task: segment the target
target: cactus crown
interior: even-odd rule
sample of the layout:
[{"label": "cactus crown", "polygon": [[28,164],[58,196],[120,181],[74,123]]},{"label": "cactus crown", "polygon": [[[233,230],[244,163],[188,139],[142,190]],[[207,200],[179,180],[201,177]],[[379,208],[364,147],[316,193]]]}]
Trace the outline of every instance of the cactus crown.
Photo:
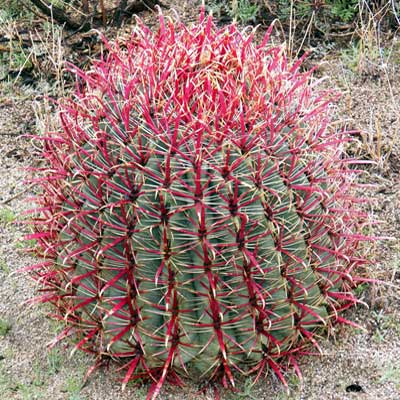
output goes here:
[{"label": "cactus crown", "polygon": [[296,357],[309,342],[318,347],[315,336],[322,325],[329,329],[335,321],[346,322],[338,313],[355,304],[353,269],[366,261],[359,255],[360,229],[365,215],[354,209],[351,191],[354,175],[343,156],[342,145],[347,136],[328,129],[330,104],[335,95],[317,89],[308,72],[300,72],[301,61],[289,64],[281,47],[267,46],[270,29],[259,46],[252,42],[254,32],[241,32],[234,24],[220,30],[202,14],[200,23],[189,28],[178,21],[160,19],[160,28],[154,34],[139,21],[130,41],[123,44],[105,42],[108,54],[87,72],[75,69],[81,80],[72,99],[65,99],[60,106],[61,130],[42,138],[46,163],[35,223],[38,254],[45,259],[31,270],[43,286],[40,300],[55,305],[56,317],[67,323],[60,337],[77,336],[76,348],[97,354],[98,364],[108,357],[119,359],[126,369],[124,384],[131,378],[148,377],[153,381],[149,397],[156,397],[165,379],[181,384],[180,375],[187,373],[227,385],[234,384],[234,372],[263,374],[270,368],[284,381],[282,372],[289,363],[297,369]]}]

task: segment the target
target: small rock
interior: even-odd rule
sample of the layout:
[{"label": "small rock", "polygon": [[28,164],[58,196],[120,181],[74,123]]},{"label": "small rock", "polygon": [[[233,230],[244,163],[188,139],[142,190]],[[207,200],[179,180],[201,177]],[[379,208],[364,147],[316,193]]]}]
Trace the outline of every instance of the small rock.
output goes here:
[{"label": "small rock", "polygon": [[352,384],[346,387],[346,392],[365,392],[363,388],[359,384],[355,383],[356,384]]}]

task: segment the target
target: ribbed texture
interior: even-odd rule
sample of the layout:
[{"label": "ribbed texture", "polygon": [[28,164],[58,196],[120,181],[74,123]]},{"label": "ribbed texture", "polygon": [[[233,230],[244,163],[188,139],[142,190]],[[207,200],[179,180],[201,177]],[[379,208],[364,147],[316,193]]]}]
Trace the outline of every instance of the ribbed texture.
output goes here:
[{"label": "ribbed texture", "polygon": [[233,371],[263,373],[269,366],[280,376],[288,361],[297,368],[295,357],[308,342],[316,346],[315,331],[338,318],[337,312],[358,302],[352,293],[354,268],[366,261],[356,253],[359,241],[366,238],[358,234],[364,215],[352,208],[351,186],[353,177],[341,150],[345,135],[327,130],[331,93],[317,92],[310,84],[310,74],[299,72],[300,62],[290,65],[281,48],[266,47],[269,32],[261,46],[252,45],[252,34],[240,33],[234,25],[219,31],[208,18],[190,29],[173,20],[166,24],[161,16],[159,32],[153,34],[139,22],[131,40],[122,47],[106,43],[107,59],[96,63],[88,73],[77,70],[82,82],[72,100],[63,102],[60,113],[63,130],[44,139],[46,166],[35,234],[30,236],[38,240],[38,253],[46,258],[35,270],[47,294],[40,298],[55,305],[58,317],[66,321],[66,330],[59,336],[77,335],[77,347],[97,354],[99,363],[107,356],[126,359],[125,384],[130,378],[150,376],[154,381],[149,397],[157,395],[165,378],[179,384],[178,373],[194,371],[191,376],[234,385]]}]

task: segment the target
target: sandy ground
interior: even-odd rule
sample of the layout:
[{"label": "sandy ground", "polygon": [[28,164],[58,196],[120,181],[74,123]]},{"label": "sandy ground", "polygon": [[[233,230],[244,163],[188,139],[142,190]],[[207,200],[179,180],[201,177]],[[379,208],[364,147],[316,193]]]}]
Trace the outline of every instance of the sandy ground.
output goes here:
[{"label": "sandy ground", "polygon": [[[371,199],[369,207],[381,224],[374,227],[374,234],[394,238],[377,243],[371,251],[375,258],[371,268],[370,276],[383,280],[386,284],[366,287],[360,296],[367,305],[350,311],[346,317],[365,327],[364,331],[348,327],[338,327],[335,336],[321,340],[322,355],[318,357],[307,357],[300,360],[304,379],[289,378],[290,390],[288,394],[275,377],[269,376],[250,390],[244,381],[237,394],[222,393],[222,399],[271,399],[344,400],[351,399],[374,400],[400,400],[400,157],[400,90],[396,77],[400,69],[399,64],[390,62],[381,70],[352,71],[347,58],[329,55],[318,73],[330,77],[327,85],[337,87],[344,93],[338,107],[338,116],[348,128],[362,130],[363,134],[348,150],[354,154],[378,162],[366,166],[365,182],[376,184],[365,195]],[[35,286],[27,276],[16,271],[34,262],[26,252],[26,246],[20,240],[26,230],[21,213],[29,207],[30,189],[23,181],[27,174],[25,167],[36,165],[37,159],[30,140],[20,137],[22,133],[35,132],[36,128],[33,105],[37,99],[37,91],[27,87],[13,86],[3,82],[0,86],[0,399],[121,400],[145,400],[146,388],[137,388],[130,384],[123,393],[117,375],[106,369],[95,372],[86,384],[82,385],[82,378],[93,360],[87,355],[78,353],[69,358],[71,347],[66,342],[48,351],[47,344],[56,334],[58,326],[46,317],[46,307],[28,307],[24,302],[34,296]],[[197,388],[189,382],[184,389],[166,387],[159,399],[212,399],[211,394],[200,395]]]}]

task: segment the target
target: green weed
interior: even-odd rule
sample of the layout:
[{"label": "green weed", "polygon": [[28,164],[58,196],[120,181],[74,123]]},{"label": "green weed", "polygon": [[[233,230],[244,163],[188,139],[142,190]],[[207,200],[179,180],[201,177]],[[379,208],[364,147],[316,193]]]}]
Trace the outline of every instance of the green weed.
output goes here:
[{"label": "green weed", "polygon": [[83,387],[83,380],[81,376],[68,376],[65,384],[64,389],[68,394],[68,400],[87,400],[87,396],[84,396],[80,393]]},{"label": "green weed", "polygon": [[383,383],[390,382],[394,383],[397,389],[400,390],[400,363],[396,363],[398,364],[392,364],[385,370],[380,379],[380,383]]},{"label": "green weed", "polygon": [[16,214],[11,210],[7,208],[1,208],[0,211],[0,224],[9,224],[15,221],[16,219]]},{"label": "green weed", "polygon": [[140,379],[136,379],[138,380],[132,380],[128,381],[127,386],[127,387],[134,388],[135,394],[135,396],[139,399],[146,399],[149,389],[147,385]]},{"label": "green weed", "polygon": [[[3,51],[0,52],[0,79],[7,78],[11,81],[9,73],[11,71],[21,71],[24,69],[30,69],[33,67],[32,60],[32,53],[26,48],[24,46],[17,27],[21,20],[22,16],[19,12],[14,10],[13,6],[14,2],[12,1],[8,1],[9,4],[2,4],[5,0],[0,0],[0,36],[3,36],[7,38],[3,47]],[[20,11],[23,7],[19,6],[18,8]]]},{"label": "green weed", "polygon": [[253,380],[249,378],[245,382],[241,388],[240,387],[241,391],[239,392],[231,393],[230,396],[232,399],[237,400],[241,399],[256,400],[259,398],[254,395],[253,394],[254,384]]},{"label": "green weed", "polygon": [[34,377],[32,381],[32,385],[36,387],[41,387],[45,384],[47,375],[45,371],[43,369],[40,360],[35,359],[33,363],[33,375]]},{"label": "green weed", "polygon": [[63,357],[59,350],[54,348],[49,351],[47,355],[47,359],[48,373],[51,375],[56,375],[60,370],[62,366]]},{"label": "green weed", "polygon": [[232,3],[231,8],[229,13],[233,19],[239,21],[244,24],[248,23],[252,21],[254,22],[259,12],[259,6],[256,2],[252,2],[248,0],[233,0]]},{"label": "green weed", "polygon": [[8,275],[11,271],[10,268],[7,263],[4,259],[5,258],[0,257],[0,271],[1,271]]},{"label": "green weed", "polygon": [[15,247],[18,249],[28,249],[34,247],[36,243],[36,240],[34,239],[24,240],[22,237],[16,242]]},{"label": "green weed", "polygon": [[18,386],[16,382],[12,378],[9,373],[5,368],[0,365],[0,393],[4,396],[12,392],[16,391]]},{"label": "green weed", "polygon": [[369,284],[367,283],[363,283],[359,285],[358,285],[354,290],[355,295],[359,298],[369,287]]},{"label": "green weed", "polygon": [[40,388],[35,385],[31,385],[22,383],[18,383],[16,389],[17,390],[21,400],[39,400],[44,398],[44,396]]},{"label": "green weed", "polygon": [[385,341],[389,333],[391,333],[397,336],[400,336],[400,322],[399,318],[395,315],[391,314],[385,314],[383,310],[378,311],[372,311],[372,315],[375,321],[376,327],[373,337],[376,343],[380,343]]},{"label": "green weed", "polygon": [[328,23],[328,21],[336,21],[348,23],[356,19],[358,15],[358,10],[359,0],[328,0],[324,2],[318,2],[310,0],[300,1],[277,0],[276,5],[278,16],[281,20],[287,20],[293,17],[301,19],[315,18],[318,24],[319,25]]},{"label": "green weed", "polygon": [[33,15],[27,8],[23,7],[20,0],[0,0],[0,14],[3,18],[12,19],[24,17],[32,17]]},{"label": "green weed", "polygon": [[1,319],[0,320],[0,337],[4,337],[8,334],[11,329],[12,326],[11,325],[8,321]]},{"label": "green weed", "polygon": [[359,0],[332,0],[327,2],[330,7],[330,12],[335,16],[341,21],[346,23],[353,21],[356,17],[358,12],[359,4]]},{"label": "green weed", "polygon": [[257,16],[260,10],[260,6],[257,2],[250,0],[212,0],[207,2],[207,10],[220,19],[223,15],[227,15],[234,20],[235,20],[244,24],[251,22],[255,22]]}]

